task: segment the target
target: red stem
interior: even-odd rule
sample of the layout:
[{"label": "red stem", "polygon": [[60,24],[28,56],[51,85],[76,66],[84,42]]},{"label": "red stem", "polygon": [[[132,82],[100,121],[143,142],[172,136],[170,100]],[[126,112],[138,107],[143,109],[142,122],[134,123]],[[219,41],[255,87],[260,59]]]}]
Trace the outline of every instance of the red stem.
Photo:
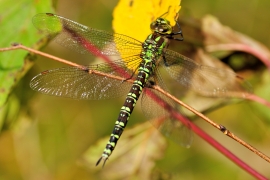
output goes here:
[{"label": "red stem", "polygon": [[270,71],[270,59],[269,54],[263,53],[258,50],[258,48],[255,48],[251,46],[244,44],[240,44],[234,43],[236,44],[232,44],[228,43],[230,44],[224,44],[210,45],[206,47],[207,50],[211,52],[216,51],[223,51],[227,50],[232,51],[236,51],[236,50],[245,52],[253,55],[262,61],[267,67]]},{"label": "red stem", "polygon": [[[186,126],[192,129],[192,131],[196,133],[196,134],[207,142],[219,151],[224,155],[233,161],[233,162],[246,171],[257,179],[266,180],[267,178],[260,174],[238,158],[227,149],[215,140],[201,129],[183,116],[176,111],[168,104],[163,100],[158,97],[157,95],[150,91],[146,89],[145,93],[149,96],[157,103],[168,111],[177,119]],[[115,68],[117,65],[114,64],[108,57],[101,53],[101,51],[97,48],[90,42],[82,37],[79,37],[80,41],[85,48],[92,54],[103,59],[104,61],[112,66],[116,69],[118,74],[124,77],[130,77],[130,74],[129,74],[124,70],[119,67],[120,68]],[[73,32],[71,33],[74,37],[78,37],[78,34],[71,30],[66,27],[65,27],[67,30]]]},{"label": "red stem", "polygon": [[151,91],[146,89],[144,92],[150,97],[157,103],[162,107],[168,111],[173,117],[177,119],[183,124],[188,127],[200,137],[203,139],[228,158],[230,159],[237,165],[248,172],[250,174],[258,179],[263,180],[264,180],[268,179],[256,171],[240,159],[223,146],[218,142],[210,136],[197,126],[190,121],[185,117],[179,113],[180,112],[174,110],[171,106],[161,99],[155,94]]},{"label": "red stem", "polygon": [[267,178],[262,175],[240,159],[227,149],[214,139],[197,126],[181,115],[177,112],[174,112],[174,117],[175,117],[184,124],[187,123],[189,123],[189,127],[191,128],[193,132],[197,133],[196,134],[207,142],[224,155],[237,165],[243,169],[251,175],[256,178],[262,180],[267,180]]}]

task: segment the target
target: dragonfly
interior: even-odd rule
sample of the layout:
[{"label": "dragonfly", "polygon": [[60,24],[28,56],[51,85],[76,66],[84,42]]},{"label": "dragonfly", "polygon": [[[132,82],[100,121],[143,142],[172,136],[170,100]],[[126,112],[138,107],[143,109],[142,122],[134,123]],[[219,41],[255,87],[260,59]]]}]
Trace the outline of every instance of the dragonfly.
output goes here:
[{"label": "dragonfly", "polygon": [[[34,90],[49,95],[78,99],[97,100],[114,98],[127,94],[123,105],[121,109],[108,142],[101,156],[97,161],[96,165],[103,161],[103,167],[115,148],[118,141],[126,126],[136,104],[142,93],[141,103],[143,112],[153,125],[163,134],[178,143],[187,147],[191,144],[192,140],[191,130],[173,117],[165,106],[159,105],[161,101],[169,107],[175,108],[174,102],[161,93],[154,89],[152,85],[158,85],[166,89],[160,73],[161,68],[165,69],[172,78],[181,86],[207,96],[218,97],[226,97],[235,92],[244,94],[250,91],[248,83],[242,78],[229,69],[220,69],[199,64],[193,60],[167,48],[171,40],[178,41],[183,41],[183,35],[179,23],[175,20],[177,26],[173,27],[167,19],[163,17],[166,13],[156,19],[150,24],[151,34],[147,36],[145,41],[141,42],[133,38],[123,34],[113,33],[88,27],[66,18],[50,13],[44,13],[33,16],[33,24],[37,29],[46,33],[52,37],[54,41],[63,46],[77,52],[102,57],[107,60],[103,63],[95,64],[78,67],[65,67],[54,69],[44,71],[34,77],[30,83],[30,87]],[[123,78],[122,80],[96,73],[92,73],[93,71]],[[117,57],[111,60],[105,57]]]}]

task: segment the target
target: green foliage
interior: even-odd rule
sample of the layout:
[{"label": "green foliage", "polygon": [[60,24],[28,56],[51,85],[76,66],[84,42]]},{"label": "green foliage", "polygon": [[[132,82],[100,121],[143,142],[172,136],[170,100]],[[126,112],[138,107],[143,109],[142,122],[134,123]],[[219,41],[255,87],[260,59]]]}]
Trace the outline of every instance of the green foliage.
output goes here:
[{"label": "green foliage", "polygon": [[[50,2],[45,0],[36,1],[28,0],[20,0],[15,3],[13,1],[5,0],[0,2],[1,4],[0,8],[1,16],[0,33],[1,31],[0,47],[8,47],[15,43],[20,43],[26,46],[32,46],[40,39],[40,35],[36,31],[31,22],[31,18],[36,14],[42,12],[52,12],[52,8]],[[1,86],[0,95],[0,107],[2,107],[6,101],[11,91],[13,86],[15,86],[20,79],[27,71],[31,65],[32,59],[28,56],[26,56],[27,52],[23,51],[13,51],[11,52],[0,53],[0,88]]]}]

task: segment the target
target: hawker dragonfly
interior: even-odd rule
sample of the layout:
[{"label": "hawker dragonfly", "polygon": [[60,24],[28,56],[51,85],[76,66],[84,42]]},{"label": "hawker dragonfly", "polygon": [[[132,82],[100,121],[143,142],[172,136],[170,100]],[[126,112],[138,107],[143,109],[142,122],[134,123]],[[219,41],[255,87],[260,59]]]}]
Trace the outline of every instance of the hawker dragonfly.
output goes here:
[{"label": "hawker dragonfly", "polygon": [[[164,95],[153,89],[153,85],[158,85],[164,87],[158,68],[165,68],[170,76],[183,87],[193,90],[207,96],[230,96],[231,92],[245,93],[249,91],[247,83],[232,71],[225,69],[219,69],[212,67],[201,65],[194,61],[182,55],[167,48],[170,40],[181,41],[183,40],[182,32],[178,23],[175,30],[167,19],[162,16],[153,21],[150,26],[152,33],[146,37],[145,41],[141,42],[131,37],[121,34],[108,32],[88,27],[63,17],[49,13],[45,13],[33,16],[33,23],[37,29],[47,33],[58,43],[63,46],[83,54],[90,54],[104,58],[106,62],[94,65],[90,65],[78,67],[65,67],[44,71],[33,78],[30,83],[32,89],[45,94],[70,98],[79,99],[99,100],[117,97],[127,94],[125,101],[121,109],[108,142],[101,156],[96,165],[103,161],[103,166],[115,148],[118,141],[126,125],[139,97],[143,92],[142,99],[142,109],[147,118],[151,119],[152,124],[161,132],[175,141],[185,146],[189,146],[192,139],[189,128],[183,125],[169,114],[169,110],[155,102],[157,98],[161,100],[170,107],[174,107],[174,103]],[[121,80],[93,72],[101,72],[116,77],[120,77],[124,79]],[[116,60],[110,60],[107,56],[114,56],[119,58]],[[157,122],[153,119],[163,119]],[[131,79],[134,83],[129,83]]]}]

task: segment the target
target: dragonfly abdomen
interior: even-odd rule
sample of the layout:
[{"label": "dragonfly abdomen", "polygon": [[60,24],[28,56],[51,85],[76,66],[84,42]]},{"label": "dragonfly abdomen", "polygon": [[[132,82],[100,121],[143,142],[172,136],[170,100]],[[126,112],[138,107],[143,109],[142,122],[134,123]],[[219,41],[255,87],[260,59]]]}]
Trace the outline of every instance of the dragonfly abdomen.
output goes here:
[{"label": "dragonfly abdomen", "polygon": [[115,147],[122,133],[135,106],[145,85],[149,78],[153,73],[155,69],[156,65],[156,61],[160,58],[162,49],[165,45],[164,38],[155,34],[150,34],[147,39],[142,45],[143,48],[140,56],[142,60],[138,69],[138,74],[126,98],[125,102],[120,111],[120,113],[114,127],[113,131],[101,157],[96,164],[97,166],[101,160],[104,160],[104,165],[106,161],[111,154]]},{"label": "dragonfly abdomen", "polygon": [[138,98],[139,98],[145,83],[150,74],[147,74],[151,71],[145,69],[141,71],[140,71],[129,92],[127,96],[123,106],[122,106],[117,120],[114,127],[113,131],[100,159],[98,160],[97,165],[99,164],[102,159],[104,160],[104,164],[114,149],[122,133],[127,124],[129,118],[137,102]]}]

